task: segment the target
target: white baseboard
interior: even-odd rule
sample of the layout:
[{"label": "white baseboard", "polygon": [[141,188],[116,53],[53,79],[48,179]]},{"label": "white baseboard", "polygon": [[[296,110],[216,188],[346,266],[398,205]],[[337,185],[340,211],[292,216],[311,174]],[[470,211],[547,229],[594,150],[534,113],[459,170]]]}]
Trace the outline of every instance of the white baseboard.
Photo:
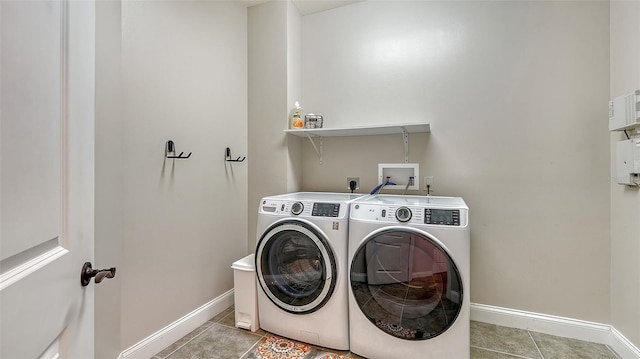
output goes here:
[{"label": "white baseboard", "polygon": [[218,297],[196,309],[183,317],[125,350],[119,355],[119,359],[149,359],[167,347],[234,304],[234,292],[232,288]]},{"label": "white baseboard", "polygon": [[471,306],[471,320],[494,324],[508,327],[529,330],[564,337],[582,340],[604,344],[609,344],[611,330],[611,326],[592,322],[543,314],[472,303]]},{"label": "white baseboard", "polygon": [[[470,316],[471,320],[503,326],[534,331],[559,336],[609,345],[622,359],[640,359],[640,350],[623,335],[612,326],[598,323],[550,315],[472,303]],[[223,294],[127,349],[120,354],[119,359],[148,359],[226,309],[234,304],[234,293],[232,289]]]},{"label": "white baseboard", "polygon": [[534,331],[552,335],[609,345],[622,359],[640,359],[640,350],[612,326],[604,324],[550,315],[472,303],[471,308],[471,320],[503,326]]},{"label": "white baseboard", "polygon": [[612,327],[612,334],[610,346],[621,358],[633,358],[635,359],[640,358],[640,350],[623,335],[619,331]]}]

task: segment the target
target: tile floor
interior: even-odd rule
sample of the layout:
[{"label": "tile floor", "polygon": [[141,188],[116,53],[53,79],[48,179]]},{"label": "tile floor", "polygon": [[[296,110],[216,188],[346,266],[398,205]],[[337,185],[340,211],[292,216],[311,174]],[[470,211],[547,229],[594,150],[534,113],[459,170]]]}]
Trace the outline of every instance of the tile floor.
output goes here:
[{"label": "tile floor", "polygon": [[[617,359],[618,357],[608,346],[518,329],[471,321],[471,359],[511,359],[515,358],[536,359]],[[152,359],[233,359],[256,358],[252,354],[255,346],[270,333],[261,330],[254,333],[234,327],[235,319],[234,308],[231,307],[154,356]],[[363,359],[357,355],[347,352],[336,352],[348,358]],[[318,348],[321,353],[323,348]]]}]

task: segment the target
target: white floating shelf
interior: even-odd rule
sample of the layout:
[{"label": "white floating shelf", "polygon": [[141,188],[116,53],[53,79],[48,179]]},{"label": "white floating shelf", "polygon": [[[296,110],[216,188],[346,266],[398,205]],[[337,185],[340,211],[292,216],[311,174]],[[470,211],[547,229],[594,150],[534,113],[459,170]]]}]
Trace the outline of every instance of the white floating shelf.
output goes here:
[{"label": "white floating shelf", "polygon": [[[310,141],[319,157],[322,164],[323,160],[323,138],[327,137],[364,136],[402,134],[404,145],[404,161],[408,162],[409,141],[408,136],[409,133],[430,133],[430,123],[414,123],[412,124],[377,125],[362,127],[332,128],[300,129],[293,129],[285,130],[286,133],[300,137],[307,137]],[[319,138],[319,149],[314,142],[314,138]]]},{"label": "white floating shelf", "polygon": [[392,134],[415,133],[426,133],[430,132],[430,124],[426,123],[419,123],[415,124],[404,124],[382,125],[377,125],[362,127],[328,128],[306,129],[293,129],[285,130],[286,133],[301,137],[309,137],[307,136],[317,137],[357,136],[383,135]]}]

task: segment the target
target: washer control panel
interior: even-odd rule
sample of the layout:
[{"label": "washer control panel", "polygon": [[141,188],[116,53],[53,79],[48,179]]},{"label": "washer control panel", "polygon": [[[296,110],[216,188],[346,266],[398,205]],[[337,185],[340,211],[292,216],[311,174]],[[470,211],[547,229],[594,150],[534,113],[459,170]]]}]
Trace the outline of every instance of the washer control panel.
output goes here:
[{"label": "washer control panel", "polygon": [[443,208],[431,207],[382,205],[382,206],[355,203],[351,208],[350,217],[353,219],[391,223],[422,224],[440,226],[465,227],[468,225],[468,210],[461,208]]}]

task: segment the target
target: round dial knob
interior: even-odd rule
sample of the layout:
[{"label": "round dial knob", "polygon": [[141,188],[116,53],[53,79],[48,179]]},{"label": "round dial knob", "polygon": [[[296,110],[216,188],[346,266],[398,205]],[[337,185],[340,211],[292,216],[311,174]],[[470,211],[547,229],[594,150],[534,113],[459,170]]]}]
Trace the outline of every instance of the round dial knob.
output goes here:
[{"label": "round dial knob", "polygon": [[296,202],[292,205],[291,209],[291,213],[295,215],[299,215],[303,211],[304,207],[302,203],[300,202]]},{"label": "round dial knob", "polygon": [[406,207],[401,207],[396,210],[395,216],[396,214],[396,219],[401,222],[407,222],[411,219],[412,215],[412,213],[410,209]]}]

